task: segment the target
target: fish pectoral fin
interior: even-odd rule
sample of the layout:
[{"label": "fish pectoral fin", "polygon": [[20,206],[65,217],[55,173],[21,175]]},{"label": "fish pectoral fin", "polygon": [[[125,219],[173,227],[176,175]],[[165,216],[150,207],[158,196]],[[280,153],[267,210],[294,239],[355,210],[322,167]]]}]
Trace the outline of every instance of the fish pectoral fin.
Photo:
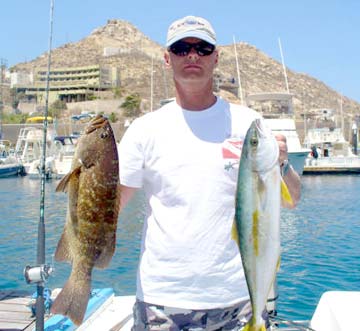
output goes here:
[{"label": "fish pectoral fin", "polygon": [[276,271],[277,273],[280,269],[281,263],[281,256],[279,256],[276,267]]},{"label": "fish pectoral fin", "polygon": [[294,204],[290,193],[286,184],[282,178],[281,181],[281,196],[282,200],[291,206],[295,205]]},{"label": "fish pectoral fin", "polygon": [[69,247],[70,242],[69,241],[67,232],[65,227],[65,229],[64,232],[63,232],[59,241],[57,247],[55,254],[55,260],[58,261],[68,261],[68,262],[72,261],[72,257],[69,249],[70,245]]},{"label": "fish pectoral fin", "polygon": [[55,190],[57,192],[67,192],[67,188],[68,184],[73,176],[78,176],[81,170],[81,166],[79,166],[75,168],[61,179],[57,186]]},{"label": "fish pectoral fin", "polygon": [[238,232],[235,219],[234,218],[232,227],[231,232],[231,237],[237,244],[239,248],[240,246]]},{"label": "fish pectoral fin", "polygon": [[107,241],[106,245],[103,249],[101,253],[95,261],[95,262],[94,266],[97,268],[102,269],[106,268],[109,264],[113,255],[114,255],[115,249],[116,240],[116,236],[114,233]]}]

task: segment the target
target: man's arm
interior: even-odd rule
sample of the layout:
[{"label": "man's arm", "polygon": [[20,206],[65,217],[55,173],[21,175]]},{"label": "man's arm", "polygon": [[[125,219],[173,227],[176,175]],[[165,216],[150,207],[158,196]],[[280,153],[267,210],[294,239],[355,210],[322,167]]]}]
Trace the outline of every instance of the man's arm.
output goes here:
[{"label": "man's arm", "polygon": [[295,208],[298,203],[300,199],[301,193],[301,184],[300,177],[290,164],[287,164],[288,160],[288,153],[286,139],[285,135],[278,134],[274,136],[277,140],[279,145],[279,163],[282,171],[283,179],[287,186],[290,194],[293,201],[293,206],[283,200],[282,203],[283,207],[290,208]]},{"label": "man's arm", "polygon": [[120,185],[120,213],[126,206],[133,196],[137,189],[137,188],[125,186],[121,184]]}]

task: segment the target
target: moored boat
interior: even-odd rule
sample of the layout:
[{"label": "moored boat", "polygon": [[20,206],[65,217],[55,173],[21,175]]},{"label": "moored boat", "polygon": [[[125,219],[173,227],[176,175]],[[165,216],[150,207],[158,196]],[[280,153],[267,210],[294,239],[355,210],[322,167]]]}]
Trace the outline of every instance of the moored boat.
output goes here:
[{"label": "moored boat", "polygon": [[11,147],[11,142],[8,140],[0,140],[0,178],[3,178],[12,176],[16,176],[24,174],[24,170],[23,166],[19,160],[15,155],[14,156],[13,150]]},{"label": "moored boat", "polygon": [[55,146],[57,151],[54,160],[54,177],[58,179],[61,178],[70,172],[72,162],[75,150],[75,148],[79,135],[66,135],[62,136],[57,136],[54,138]]},{"label": "moored boat", "polygon": [[24,173],[24,169],[22,165],[17,159],[12,157],[8,157],[8,158],[4,160],[0,160],[0,178],[23,175]]},{"label": "moored boat", "polygon": [[247,101],[248,105],[261,113],[265,120],[266,125],[271,129],[274,134],[281,134],[285,136],[287,141],[289,161],[298,174],[302,175],[305,163],[305,160],[309,153],[310,149],[302,147],[300,141],[296,128],[295,118],[293,112],[293,108],[292,101],[293,95],[289,93],[258,93],[256,94],[252,94],[247,97]]},{"label": "moored boat", "polygon": [[[43,146],[43,130],[39,128],[33,127],[25,127],[20,129],[15,149],[15,156],[19,159],[25,170],[25,173],[30,175],[33,178],[39,178],[40,160],[42,154]],[[47,133],[46,146],[46,156],[45,167],[47,172],[46,177],[50,177],[53,170],[53,165],[52,165],[55,152],[53,144],[53,136],[51,132]]]},{"label": "moored boat", "polygon": [[360,173],[360,157],[352,152],[350,144],[345,139],[340,128],[330,127],[319,128],[309,129],[304,141],[305,146],[311,149],[312,151],[305,161],[304,174],[335,174]]},{"label": "moored boat", "polygon": [[[77,327],[68,318],[61,315],[52,315],[47,313],[44,324],[44,331],[96,331],[100,330],[105,331],[130,331],[133,324],[133,314],[132,310],[135,299],[135,295],[127,295],[119,296],[115,294],[112,288],[101,288],[92,290],[86,313],[86,317],[83,323]],[[270,316],[270,331],[280,330],[285,331],[352,331],[356,329],[357,321],[357,309],[360,304],[360,291],[326,291],[320,298],[310,321],[295,320],[295,321],[283,319],[278,316]],[[0,293],[2,302],[0,309],[1,316],[7,314],[8,318],[4,319],[0,318],[0,329],[4,330],[10,327],[29,331],[34,329],[35,319],[33,315],[35,311],[35,301],[36,295],[27,295],[23,292],[18,295],[13,291]],[[50,308],[52,302],[61,289],[54,289],[50,297],[45,299],[46,311]]]}]

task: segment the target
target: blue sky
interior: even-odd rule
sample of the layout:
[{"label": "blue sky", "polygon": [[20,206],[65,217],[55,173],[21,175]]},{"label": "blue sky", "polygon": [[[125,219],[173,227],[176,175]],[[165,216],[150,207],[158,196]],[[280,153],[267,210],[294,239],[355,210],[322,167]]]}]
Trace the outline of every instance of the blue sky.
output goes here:
[{"label": "blue sky", "polygon": [[[177,18],[191,14],[205,17],[211,22],[217,33],[218,42],[221,46],[231,44],[234,35],[237,41],[244,41],[256,47],[276,60],[281,61],[278,38],[281,40],[286,66],[295,71],[305,73],[323,82],[341,94],[360,102],[360,0],[207,0],[184,0],[180,1],[168,0],[133,0],[129,1],[117,0],[55,0],[54,15],[53,49],[68,42],[76,42],[90,34],[95,28],[105,25],[108,19],[122,19],[132,23],[151,39],[163,45],[168,25]],[[14,0],[2,1],[0,9],[0,58],[6,60],[9,66],[37,57],[48,49],[50,0]]]}]

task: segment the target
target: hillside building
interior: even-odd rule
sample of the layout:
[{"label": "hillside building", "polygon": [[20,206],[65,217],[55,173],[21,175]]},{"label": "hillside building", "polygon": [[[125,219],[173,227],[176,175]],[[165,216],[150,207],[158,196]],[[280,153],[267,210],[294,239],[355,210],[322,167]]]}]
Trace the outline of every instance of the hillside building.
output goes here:
[{"label": "hillside building", "polygon": [[[62,100],[68,102],[75,102],[88,100],[95,96],[98,91],[103,91],[110,90],[116,87],[120,86],[120,76],[119,69],[114,67],[95,65],[90,66],[61,68],[55,68],[51,69],[49,77],[49,104],[57,100]],[[29,102],[34,101],[41,105],[45,103],[47,79],[47,69],[38,69],[31,73],[12,73],[11,78],[11,87],[16,88],[17,93],[23,92]]]}]

